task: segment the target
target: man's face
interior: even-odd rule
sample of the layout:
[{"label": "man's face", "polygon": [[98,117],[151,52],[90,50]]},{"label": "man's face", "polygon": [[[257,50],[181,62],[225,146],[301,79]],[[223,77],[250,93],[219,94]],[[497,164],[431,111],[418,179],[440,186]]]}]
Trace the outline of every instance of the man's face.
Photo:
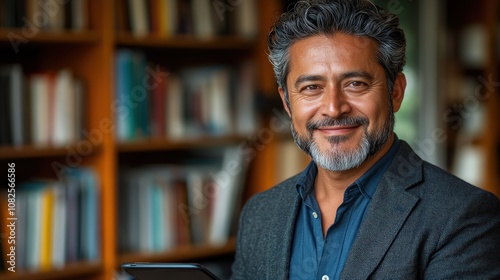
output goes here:
[{"label": "man's face", "polygon": [[[383,147],[391,137],[394,123],[394,114],[399,108],[403,97],[405,82],[403,74],[398,76],[392,97],[390,100],[384,69],[377,61],[377,45],[372,39],[337,33],[331,36],[318,35],[295,42],[290,48],[290,70],[286,80],[291,108],[286,108],[292,119],[292,133],[297,144],[310,155],[319,166],[330,171],[343,171],[357,167]],[[280,88],[280,94],[284,102],[284,92]]]}]

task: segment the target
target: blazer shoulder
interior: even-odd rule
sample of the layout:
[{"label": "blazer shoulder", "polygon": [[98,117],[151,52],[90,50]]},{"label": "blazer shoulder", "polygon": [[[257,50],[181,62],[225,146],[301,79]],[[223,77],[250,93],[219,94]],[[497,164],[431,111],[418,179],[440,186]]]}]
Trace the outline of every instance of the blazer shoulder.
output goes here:
[{"label": "blazer shoulder", "polygon": [[246,222],[253,221],[268,221],[278,219],[295,208],[299,197],[295,186],[300,173],[289,178],[267,190],[254,195],[246,202],[242,212],[241,220]]}]

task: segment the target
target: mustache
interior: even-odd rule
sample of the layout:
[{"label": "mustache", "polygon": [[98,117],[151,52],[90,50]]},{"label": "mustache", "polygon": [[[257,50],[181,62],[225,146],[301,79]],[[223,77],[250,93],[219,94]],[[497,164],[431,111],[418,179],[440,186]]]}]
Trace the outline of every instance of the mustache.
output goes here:
[{"label": "mustache", "polygon": [[357,126],[366,125],[370,122],[367,118],[363,117],[343,117],[339,118],[325,118],[321,120],[315,121],[309,121],[306,126],[308,131],[312,131],[324,126]]}]

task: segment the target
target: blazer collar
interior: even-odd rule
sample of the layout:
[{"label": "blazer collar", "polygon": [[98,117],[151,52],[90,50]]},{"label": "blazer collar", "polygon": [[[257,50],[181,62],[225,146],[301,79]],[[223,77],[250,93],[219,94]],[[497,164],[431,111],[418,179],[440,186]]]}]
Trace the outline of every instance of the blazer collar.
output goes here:
[{"label": "blazer collar", "polygon": [[400,147],[393,161],[386,172],[383,176],[377,188],[352,246],[341,276],[342,279],[367,279],[380,262],[394,239],[404,223],[407,217],[419,199],[408,192],[406,190],[422,180],[422,161],[409,146],[406,142],[402,141]]}]

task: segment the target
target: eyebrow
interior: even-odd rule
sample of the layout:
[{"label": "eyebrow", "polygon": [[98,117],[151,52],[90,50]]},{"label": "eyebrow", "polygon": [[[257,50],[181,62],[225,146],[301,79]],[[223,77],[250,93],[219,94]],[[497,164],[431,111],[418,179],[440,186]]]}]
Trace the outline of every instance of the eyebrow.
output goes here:
[{"label": "eyebrow", "polygon": [[319,81],[323,82],[327,80],[326,79],[324,76],[318,75],[300,75],[294,83],[294,87],[297,88],[298,88],[301,83],[312,81]]},{"label": "eyebrow", "polygon": [[[340,80],[344,79],[360,77],[368,80],[371,81],[375,78],[374,77],[373,75],[365,71],[349,71],[351,72],[347,72],[340,75]],[[301,83],[313,81],[318,81],[323,82],[327,81],[325,77],[321,75],[300,75],[294,83],[294,87],[297,88],[299,87]]]},{"label": "eyebrow", "polygon": [[340,77],[340,79],[344,79],[351,78],[359,77],[364,78],[370,81],[372,81],[374,78],[375,77],[371,74],[365,71],[350,71],[352,72],[347,72],[342,74]]}]

